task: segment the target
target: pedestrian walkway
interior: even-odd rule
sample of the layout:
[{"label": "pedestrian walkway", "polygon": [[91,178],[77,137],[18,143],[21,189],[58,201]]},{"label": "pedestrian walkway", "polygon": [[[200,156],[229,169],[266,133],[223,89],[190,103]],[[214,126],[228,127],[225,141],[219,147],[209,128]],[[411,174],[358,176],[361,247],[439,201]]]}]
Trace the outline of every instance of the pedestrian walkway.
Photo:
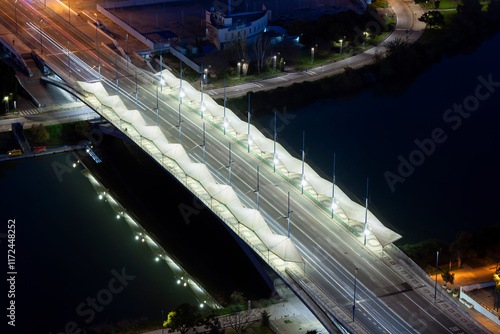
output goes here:
[{"label": "pedestrian walkway", "polygon": [[19,115],[24,116],[35,115],[39,114],[38,110],[34,108],[30,108],[32,109],[23,110],[19,110]]},{"label": "pedestrian walkway", "polygon": [[[277,333],[294,333],[303,334],[311,330],[315,330],[321,334],[328,334],[321,324],[303,303],[291,291],[288,299],[264,308],[259,309],[256,313],[254,321],[260,321],[262,312],[267,311],[270,315],[270,321]],[[202,333],[205,331],[204,327],[199,327],[195,330],[190,330],[187,334]],[[162,328],[156,330],[143,333],[145,334],[162,334]],[[164,329],[163,333],[168,333],[168,329]],[[180,332],[172,332],[177,334]]]}]

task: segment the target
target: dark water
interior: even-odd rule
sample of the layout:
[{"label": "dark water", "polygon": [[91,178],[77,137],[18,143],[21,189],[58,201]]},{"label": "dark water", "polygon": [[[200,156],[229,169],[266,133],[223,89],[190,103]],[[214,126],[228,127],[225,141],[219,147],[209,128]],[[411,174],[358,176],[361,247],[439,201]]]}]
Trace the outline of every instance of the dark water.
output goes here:
[{"label": "dark water", "polygon": [[[164,262],[155,262],[155,256],[145,244],[137,241],[129,226],[122,220],[116,218],[116,214],[107,203],[101,200],[89,181],[81,173],[81,165],[58,178],[55,168],[66,168],[68,159],[76,160],[71,153],[41,158],[0,163],[0,187],[3,191],[2,200],[2,214],[3,226],[0,233],[6,232],[8,219],[15,219],[16,231],[16,329],[8,328],[7,333],[60,333],[71,327],[71,322],[84,329],[103,324],[115,324],[122,320],[145,318],[161,322],[161,309],[168,313],[181,303],[199,304],[190,289],[177,284],[177,279]],[[108,190],[160,243],[169,254],[214,296],[221,298],[229,297],[232,291],[241,291],[252,300],[269,297],[270,290],[238,244],[220,222],[206,209],[194,207],[193,196],[182,188],[178,183],[134,145],[127,144],[117,138],[106,136],[94,149],[104,163],[96,164],[84,153],[85,164],[98,178],[105,175],[104,184]],[[179,209],[181,204],[196,210],[186,223]],[[0,239],[2,253],[7,254],[6,234]],[[127,276],[125,283],[117,277]],[[98,306],[91,305],[93,298]]]},{"label": "dark water", "polygon": [[[278,120],[279,136],[298,152],[302,147],[302,131],[305,130],[307,159],[314,163],[331,177],[334,151],[337,156],[337,182],[359,198],[363,198],[366,191],[366,177],[370,178],[370,207],[382,221],[402,234],[404,243],[414,242],[433,237],[450,242],[459,230],[471,230],[500,221],[498,207],[500,179],[500,133],[498,129],[500,118],[500,66],[498,62],[500,35],[496,35],[471,54],[444,59],[413,81],[393,83],[389,86],[380,84],[353,97],[342,99],[325,99],[298,110],[288,105],[288,117]],[[418,149],[414,140],[425,141],[432,138],[432,131],[441,131],[438,140],[446,138],[444,142],[436,144],[433,153],[429,143],[428,154],[414,161],[418,166],[404,173],[404,182],[396,182],[392,190],[384,175],[387,171],[397,174],[401,156],[408,160],[411,154],[415,160],[423,155],[413,152]],[[490,75],[496,86],[492,88],[493,92],[480,88],[480,96],[489,94],[466,119],[462,118],[461,125],[455,120],[444,121],[444,114],[456,104],[473,103],[480,76],[487,80]],[[272,117],[259,119],[261,124],[267,127],[273,122]]]},{"label": "dark water", "polygon": [[[54,163],[65,164],[66,154],[39,159],[26,159],[16,162],[3,162],[0,166],[0,186],[2,190],[2,233],[6,232],[7,219],[16,219],[16,267],[18,273],[16,283],[16,328],[6,328],[4,318],[2,325],[3,333],[55,333],[64,332],[67,322],[74,321],[81,328],[108,322],[116,322],[122,319],[136,319],[144,316],[161,321],[161,310],[169,311],[182,302],[197,303],[190,289],[180,288],[166,264],[155,262],[151,250],[145,245],[134,240],[132,231],[124,221],[116,219],[116,214],[107,203],[100,201],[93,187],[79,171],[64,174],[63,181],[59,181],[52,167]],[[121,292],[112,294],[111,301],[106,299],[106,293],[98,295],[103,288],[109,290],[109,283],[114,277],[112,270],[134,277],[127,281]],[[100,312],[95,312],[95,318],[91,319],[86,299],[99,297],[107,303]],[[6,240],[2,234],[1,243],[2,255],[7,253]],[[6,287],[2,291],[2,310],[6,308]],[[118,289],[123,285],[116,281],[112,287]],[[76,312],[81,302],[87,305]]]}]

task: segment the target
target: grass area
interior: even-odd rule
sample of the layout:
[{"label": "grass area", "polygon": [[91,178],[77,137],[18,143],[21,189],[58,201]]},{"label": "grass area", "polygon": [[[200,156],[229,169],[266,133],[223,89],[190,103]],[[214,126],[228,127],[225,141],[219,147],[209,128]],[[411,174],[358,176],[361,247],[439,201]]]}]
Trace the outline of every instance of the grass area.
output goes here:
[{"label": "grass area", "polygon": [[453,19],[457,13],[456,9],[452,11],[443,11],[440,13],[444,15],[445,25],[442,27],[435,27],[431,28],[427,27],[426,28],[422,37],[420,41],[424,44],[429,43],[431,43],[435,41],[439,41],[441,40],[445,30],[446,30],[448,26],[450,26]]},{"label": "grass area", "polygon": [[[258,74],[243,76],[238,77],[237,75],[235,76],[229,76],[229,74],[226,78],[226,85],[230,85],[244,82],[253,80],[278,74],[283,73],[281,72],[283,71],[271,69],[260,73],[262,74]],[[218,87],[222,87],[224,83],[224,77],[216,78],[210,78],[211,80],[211,84],[214,86]]]},{"label": "grass area", "polygon": [[[49,134],[49,138],[47,142],[41,146],[45,146],[48,148],[53,147],[57,147],[65,145],[71,145],[76,144],[86,138],[76,133],[78,132],[75,129],[78,123],[79,124],[83,122],[72,122],[70,123],[51,125],[45,127]],[[35,146],[33,143],[33,138],[30,127],[24,129],[24,132],[27,139],[31,146]]]},{"label": "grass area", "polygon": [[368,7],[375,8],[385,8],[389,7],[388,4],[387,0],[374,0],[376,1],[372,1],[372,3],[368,5]]},{"label": "grass area", "polygon": [[[445,9],[456,9],[457,5],[459,4],[458,0],[441,0],[439,4],[439,6],[438,10]],[[433,1],[426,1],[428,2],[420,3],[420,4],[424,9],[431,10],[435,10],[436,8],[434,3],[436,3]]]}]

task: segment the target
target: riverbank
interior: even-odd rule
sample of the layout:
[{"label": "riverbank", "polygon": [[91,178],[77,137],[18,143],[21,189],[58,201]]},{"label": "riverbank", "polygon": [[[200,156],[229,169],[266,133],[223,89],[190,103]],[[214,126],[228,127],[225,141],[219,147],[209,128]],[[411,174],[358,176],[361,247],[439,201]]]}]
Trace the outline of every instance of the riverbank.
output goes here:
[{"label": "riverbank", "polygon": [[[389,43],[386,57],[376,56],[375,63],[366,65],[357,69],[346,67],[342,73],[332,76],[313,81],[307,81],[273,89],[251,93],[251,109],[258,117],[267,114],[275,108],[280,110],[286,105],[293,105],[295,109],[302,108],[318,100],[328,98],[348,98],[357,95],[364,90],[380,83],[387,92],[398,91],[409,85],[421,74],[433,65],[442,61],[444,57],[451,57],[461,54],[468,54],[480,47],[485,40],[497,34],[500,28],[500,7],[496,7],[494,2],[483,14],[474,13],[472,9],[466,9],[453,17],[446,26],[440,28],[426,29],[423,40],[411,45],[399,40]],[[248,95],[227,100],[227,106],[233,110],[245,113],[248,107]],[[218,99],[218,103],[222,104],[222,100]]]}]

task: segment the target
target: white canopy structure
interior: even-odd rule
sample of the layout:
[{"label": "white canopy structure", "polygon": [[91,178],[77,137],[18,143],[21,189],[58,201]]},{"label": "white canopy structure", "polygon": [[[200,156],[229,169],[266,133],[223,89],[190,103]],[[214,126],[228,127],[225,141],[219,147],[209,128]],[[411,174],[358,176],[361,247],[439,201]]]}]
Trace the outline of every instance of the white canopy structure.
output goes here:
[{"label": "white canopy structure", "polygon": [[[193,162],[181,144],[169,143],[158,126],[149,126],[139,111],[127,109],[119,96],[109,96],[100,82],[92,83],[79,82],[80,86],[87,92],[92,94],[104,105],[110,108],[123,120],[131,124],[139,134],[153,142],[161,153],[176,162],[186,175],[199,182],[208,193],[215,199],[226,206],[238,221],[255,232],[261,241],[274,253],[286,261],[303,262],[302,258],[289,238],[273,233],[258,211],[244,207],[232,187],[228,185],[217,184],[206,165]],[[335,200],[348,218],[364,223],[364,216],[365,208],[351,200],[341,189],[335,186]],[[400,235],[385,227],[370,211],[367,222],[368,226],[382,246],[386,245],[399,239]],[[305,164],[305,176],[308,183],[317,194],[328,197],[332,196],[332,182],[326,180],[319,176],[309,165]],[[294,157],[278,143],[276,143],[276,152],[279,162],[290,173],[302,174],[302,161]],[[274,153],[275,142],[264,136],[255,126],[251,125],[251,132],[252,146],[257,146],[262,153]],[[203,94],[204,115],[210,115],[221,122],[224,115],[224,108],[216,103],[209,95]],[[233,113],[230,109],[226,108],[226,120],[238,136],[248,134],[248,124]],[[194,89],[189,83],[182,81],[182,89],[185,99],[201,102],[201,93]],[[170,72],[163,70],[161,76],[167,85],[175,89],[180,89],[180,81]]]}]

